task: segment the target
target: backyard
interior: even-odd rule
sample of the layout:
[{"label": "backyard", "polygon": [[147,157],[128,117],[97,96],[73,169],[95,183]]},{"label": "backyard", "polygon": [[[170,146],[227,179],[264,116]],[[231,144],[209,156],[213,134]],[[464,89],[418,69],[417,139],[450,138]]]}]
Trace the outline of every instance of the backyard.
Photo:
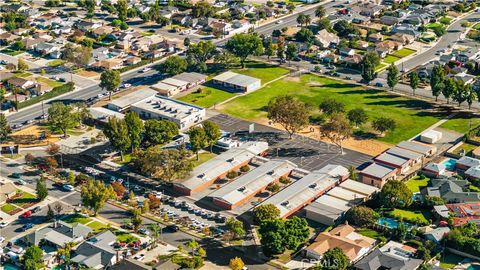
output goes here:
[{"label": "backyard", "polygon": [[[317,108],[321,101],[327,98],[333,98],[345,104],[347,111],[354,108],[360,107],[366,110],[371,121],[380,115],[395,120],[397,128],[393,131],[378,139],[385,142],[396,143],[411,138],[444,117],[442,112],[435,111],[429,103],[398,96],[374,89],[366,89],[357,85],[349,84],[332,79],[311,75],[304,75],[300,77],[288,77],[270,84],[259,90],[247,95],[238,97],[231,101],[218,107],[219,111],[241,118],[266,122],[266,106],[271,99],[280,95],[295,95],[301,100]],[[356,135],[364,137],[374,137],[371,126],[367,124],[356,131]]]},{"label": "backyard", "polygon": [[414,193],[420,192],[420,188],[425,187],[427,186],[430,179],[428,177],[422,176],[417,176],[413,178],[406,182],[406,186]]},{"label": "backyard", "polygon": [[394,209],[388,213],[396,219],[399,220],[403,220],[410,223],[417,221],[423,224],[428,224],[430,219],[432,218],[430,213],[426,210],[420,210],[416,211],[399,209]]}]

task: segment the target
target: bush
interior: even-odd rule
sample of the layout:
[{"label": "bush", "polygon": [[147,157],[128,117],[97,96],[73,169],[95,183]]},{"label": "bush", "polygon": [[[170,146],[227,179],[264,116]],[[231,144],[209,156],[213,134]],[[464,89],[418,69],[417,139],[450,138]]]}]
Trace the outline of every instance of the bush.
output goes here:
[{"label": "bush", "polygon": [[275,193],[279,191],[280,190],[280,186],[276,183],[269,185],[267,188],[268,191]]},{"label": "bush", "polygon": [[247,165],[245,165],[240,168],[240,172],[244,173],[249,171],[250,169],[251,168]]},{"label": "bush", "polygon": [[291,183],[291,182],[290,178],[283,176],[279,179],[279,182],[286,185]]},{"label": "bush", "polygon": [[239,175],[238,172],[234,171],[229,171],[226,176],[228,179],[233,179],[237,177]]}]

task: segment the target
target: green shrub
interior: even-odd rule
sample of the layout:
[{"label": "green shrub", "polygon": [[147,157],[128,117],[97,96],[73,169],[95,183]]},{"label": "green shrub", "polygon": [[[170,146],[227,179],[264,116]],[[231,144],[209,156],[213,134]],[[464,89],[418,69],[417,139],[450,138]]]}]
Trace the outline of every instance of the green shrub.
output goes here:
[{"label": "green shrub", "polygon": [[267,190],[274,193],[279,191],[280,190],[280,186],[276,183],[272,184],[267,187]]},{"label": "green shrub", "polygon": [[282,176],[279,180],[280,183],[285,184],[290,184],[291,182],[291,181],[288,177]]},{"label": "green shrub", "polygon": [[237,177],[239,175],[238,172],[234,171],[229,171],[226,176],[228,179],[233,179]]},{"label": "green shrub", "polygon": [[251,168],[247,165],[243,165],[240,169],[240,172],[244,173],[249,171],[250,169]]}]

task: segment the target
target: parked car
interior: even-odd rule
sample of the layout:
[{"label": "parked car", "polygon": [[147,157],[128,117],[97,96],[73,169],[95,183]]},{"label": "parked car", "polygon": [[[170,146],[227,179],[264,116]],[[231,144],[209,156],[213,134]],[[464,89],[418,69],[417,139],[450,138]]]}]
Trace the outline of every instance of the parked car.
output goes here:
[{"label": "parked car", "polygon": [[26,182],[25,181],[21,179],[17,179],[15,182],[15,184],[20,185],[26,185]]},{"label": "parked car", "polygon": [[29,229],[33,228],[33,224],[31,223],[27,223],[23,225],[21,229],[24,231],[25,231]]},{"label": "parked car", "polygon": [[0,222],[0,228],[4,228],[10,224],[9,222],[3,221],[5,222]]},{"label": "parked car", "polygon": [[153,69],[149,67],[147,67],[143,69],[142,72],[144,73],[149,71]]},{"label": "parked car", "polygon": [[128,83],[125,83],[121,85],[122,86],[120,87],[125,89],[131,87],[132,85]]},{"label": "parked car", "polygon": [[74,189],[75,188],[71,185],[63,185],[63,189],[67,191],[73,191]]},{"label": "parked car", "polygon": [[144,235],[149,235],[149,231],[145,228],[141,228],[137,231],[141,234]]},{"label": "parked car", "polygon": [[31,211],[33,213],[39,212],[41,209],[41,207],[39,206],[34,207]]},{"label": "parked car", "polygon": [[5,238],[4,237],[0,237],[0,244],[4,242],[5,240]]},{"label": "parked car", "polygon": [[378,82],[374,84],[376,85],[374,86],[379,87],[384,87],[384,84],[379,82]]},{"label": "parked car", "polygon": [[21,173],[15,173],[17,172],[13,173],[9,176],[12,178],[19,179],[21,177]]},{"label": "parked car", "polygon": [[169,225],[165,227],[164,230],[167,231],[173,232],[177,232],[179,231],[179,227],[176,225]]},{"label": "parked car", "polygon": [[27,218],[31,216],[32,215],[32,211],[29,210],[25,212],[20,216],[23,218]]}]

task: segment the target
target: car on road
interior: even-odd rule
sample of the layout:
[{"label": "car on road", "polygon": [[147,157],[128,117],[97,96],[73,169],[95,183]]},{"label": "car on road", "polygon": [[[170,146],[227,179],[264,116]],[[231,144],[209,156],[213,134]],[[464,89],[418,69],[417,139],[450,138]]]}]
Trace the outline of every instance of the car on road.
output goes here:
[{"label": "car on road", "polygon": [[0,244],[4,242],[5,240],[5,238],[4,237],[0,237]]},{"label": "car on road", "polygon": [[9,177],[17,179],[20,179],[21,177],[21,173],[13,172],[15,173],[10,174],[10,176]]},{"label": "car on road", "polygon": [[71,185],[66,184],[68,185],[63,185],[63,189],[67,191],[73,191],[74,189],[75,188]]},{"label": "car on road", "polygon": [[142,72],[145,73],[153,69],[149,67],[147,67],[143,69]]},{"label": "car on road", "polygon": [[20,216],[23,218],[27,218],[31,216],[32,215],[32,211],[29,210],[25,212]]},{"label": "car on road", "polygon": [[346,76],[345,79],[348,80],[352,80],[352,77],[350,76]]},{"label": "car on road", "polygon": [[145,257],[145,254],[139,254],[141,255],[137,255],[133,257],[134,259],[139,261],[143,261]]},{"label": "car on road", "polygon": [[41,209],[41,207],[39,206],[34,207],[31,211],[32,213],[36,213],[40,211]]},{"label": "car on road", "polygon": [[27,223],[25,224],[21,227],[22,232],[23,231],[25,231],[29,229],[33,228],[33,224],[31,223]]},{"label": "car on road", "polygon": [[141,228],[137,231],[141,234],[144,235],[149,235],[149,231],[145,228]]},{"label": "car on road", "polygon": [[278,24],[282,24],[283,22],[283,20],[279,20],[275,23]]},{"label": "car on road", "polygon": [[131,87],[132,85],[128,83],[125,83],[121,85],[121,88],[125,89]]},{"label": "car on road", "polygon": [[376,85],[374,86],[379,87],[384,87],[384,84],[379,82],[378,82],[374,84]]},{"label": "car on road", "polygon": [[179,231],[179,227],[176,225],[169,225],[165,227],[164,230],[166,231],[173,232],[177,232]]},{"label": "car on road", "polygon": [[4,228],[10,224],[10,222],[3,221],[5,222],[0,222],[0,228]]},{"label": "car on road", "polygon": [[59,82],[66,82],[66,79],[64,78],[59,78]]},{"label": "car on road", "polygon": [[25,181],[21,179],[17,179],[15,182],[15,184],[20,185],[26,185],[26,182]]},{"label": "car on road", "polygon": [[15,124],[11,127],[14,129],[19,129],[24,126],[22,125],[24,124],[19,123]]}]

